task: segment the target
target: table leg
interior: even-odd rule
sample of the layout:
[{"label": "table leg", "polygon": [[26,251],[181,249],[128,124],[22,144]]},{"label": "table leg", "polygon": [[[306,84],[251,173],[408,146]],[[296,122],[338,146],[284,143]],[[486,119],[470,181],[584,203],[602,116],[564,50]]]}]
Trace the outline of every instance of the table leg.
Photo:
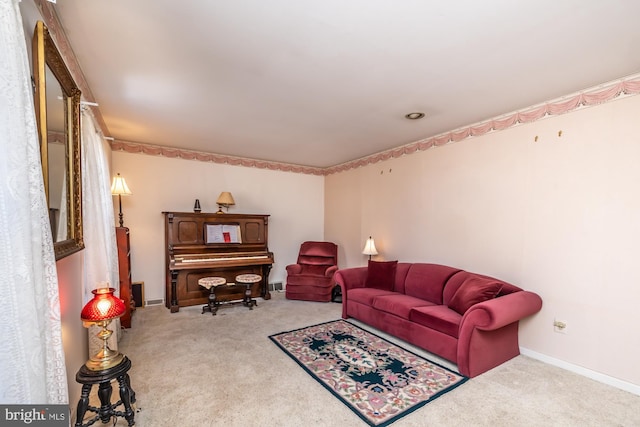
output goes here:
[{"label": "table leg", "polygon": [[[133,426],[135,423],[134,418],[135,414],[131,406],[131,397],[132,391],[128,383],[128,374],[119,376],[117,380],[119,384],[119,391],[120,397],[125,409],[125,417],[128,423],[129,427]],[[134,400],[135,402],[135,395]]]},{"label": "table leg", "polygon": [[101,404],[99,411],[99,415],[102,423],[108,423],[110,419],[113,414],[113,406],[111,403],[112,386],[109,380],[99,384],[98,394]]},{"label": "table leg", "polygon": [[125,376],[126,385],[130,391],[130,401],[132,404],[136,402],[136,395],[135,391],[131,388],[130,382],[130,378],[128,373],[126,373]]},{"label": "table leg", "polygon": [[89,402],[89,396],[92,385],[90,384],[83,384],[81,394],[81,398],[78,404],[77,409],[77,415],[76,420],[75,427],[81,427],[86,412],[88,408]]}]

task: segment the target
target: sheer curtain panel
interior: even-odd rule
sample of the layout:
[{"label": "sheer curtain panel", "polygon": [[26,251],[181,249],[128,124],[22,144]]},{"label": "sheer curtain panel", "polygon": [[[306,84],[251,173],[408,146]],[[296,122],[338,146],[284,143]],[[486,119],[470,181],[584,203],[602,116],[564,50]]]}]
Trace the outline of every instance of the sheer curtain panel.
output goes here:
[{"label": "sheer curtain panel", "polygon": [[[82,112],[81,125],[82,187],[83,237],[85,245],[84,256],[83,297],[83,306],[93,297],[91,291],[106,284],[116,289],[116,294],[119,294],[119,281],[113,198],[110,191],[110,178],[105,151],[103,145],[103,136],[98,132],[93,114],[85,106]],[[89,329],[89,354],[95,354],[102,347],[102,341],[96,335],[100,328],[95,326]],[[109,347],[114,350],[118,348],[117,343],[120,330],[120,322],[118,318],[111,324],[115,332],[109,340]]]},{"label": "sheer curtain panel", "polygon": [[85,305],[93,296],[91,291],[96,288],[102,283],[108,282],[110,286],[119,289],[119,281],[113,200],[110,190],[110,176],[105,151],[103,145],[103,138],[96,128],[94,118],[89,109],[83,108],[81,123],[81,140],[83,199],[83,236],[85,244],[84,294],[83,299]]},{"label": "sheer curtain panel", "polygon": [[67,378],[62,340],[57,274],[41,169],[28,55],[18,0],[0,0],[0,269],[2,276],[0,283],[0,300],[3,304],[0,313],[0,404],[68,404]]}]

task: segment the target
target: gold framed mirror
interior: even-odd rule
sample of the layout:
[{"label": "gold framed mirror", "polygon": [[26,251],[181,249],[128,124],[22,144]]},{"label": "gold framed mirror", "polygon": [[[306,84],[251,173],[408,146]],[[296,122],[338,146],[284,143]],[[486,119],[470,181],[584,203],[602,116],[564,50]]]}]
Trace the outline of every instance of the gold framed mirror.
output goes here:
[{"label": "gold framed mirror", "polygon": [[81,93],[46,27],[42,21],[37,21],[33,37],[33,70],[35,89],[34,99],[40,145],[42,167],[56,261],[84,248],[82,222],[80,135],[80,101]]}]

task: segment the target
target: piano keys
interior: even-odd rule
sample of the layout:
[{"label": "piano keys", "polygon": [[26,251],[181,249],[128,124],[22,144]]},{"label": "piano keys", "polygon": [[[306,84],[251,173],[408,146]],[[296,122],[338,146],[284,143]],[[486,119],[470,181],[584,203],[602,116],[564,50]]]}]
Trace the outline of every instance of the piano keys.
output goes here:
[{"label": "piano keys", "polygon": [[258,264],[263,262],[269,264],[273,263],[273,257],[267,254],[257,255],[254,253],[240,252],[242,253],[235,253],[212,255],[195,254],[183,255],[177,255],[171,260],[170,267],[174,269],[194,268],[200,266],[211,267],[221,265],[243,265],[249,262]]},{"label": "piano keys", "polygon": [[[179,311],[179,307],[204,304],[208,302],[209,291],[198,285],[199,278],[214,276],[225,277],[227,285],[216,290],[217,300],[222,301],[243,300],[247,286],[234,284],[236,275],[244,274],[259,274],[263,279],[251,287],[251,297],[261,297],[267,301],[271,296],[268,289],[268,278],[274,259],[273,253],[268,250],[268,215],[200,213],[163,212],[165,219],[165,264],[166,268],[165,305],[173,312]],[[233,236],[229,239],[212,238],[212,230],[231,230]]]}]

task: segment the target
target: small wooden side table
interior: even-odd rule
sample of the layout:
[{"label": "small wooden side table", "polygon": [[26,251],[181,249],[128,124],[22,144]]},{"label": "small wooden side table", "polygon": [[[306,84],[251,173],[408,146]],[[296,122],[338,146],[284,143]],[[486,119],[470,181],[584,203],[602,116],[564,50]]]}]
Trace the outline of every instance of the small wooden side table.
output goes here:
[{"label": "small wooden side table", "polygon": [[202,314],[208,311],[215,315],[220,304],[217,300],[215,289],[217,286],[221,286],[226,284],[226,279],[222,277],[205,277],[198,280],[198,284],[203,287],[210,291],[209,297],[209,301],[207,305],[203,306],[202,310]]},{"label": "small wooden side table", "polygon": [[[130,380],[128,372],[131,367],[131,361],[125,356],[123,360],[117,365],[108,369],[97,371],[93,371],[89,369],[84,364],[76,374],[76,382],[83,384],[81,393],[81,397],[77,407],[77,416],[75,427],[87,427],[92,425],[99,419],[104,424],[108,423],[112,417],[122,417],[126,418],[129,427],[135,424],[134,418],[135,414],[131,406],[135,401],[135,394],[130,385]],[[89,396],[92,386],[96,384],[99,384],[98,393],[101,405],[100,408],[89,406]],[[112,385],[110,381],[117,379],[119,386],[119,392],[120,400],[111,404]],[[87,410],[96,413],[97,415],[85,423],[83,423]],[[115,409],[120,405],[124,405],[124,411],[119,411]]]},{"label": "small wooden side table", "polygon": [[246,285],[246,289],[245,294],[243,301],[244,305],[249,307],[250,310],[252,310],[253,306],[257,306],[257,301],[251,298],[251,288],[253,284],[262,281],[262,276],[255,274],[242,274],[235,277],[237,283]]}]

